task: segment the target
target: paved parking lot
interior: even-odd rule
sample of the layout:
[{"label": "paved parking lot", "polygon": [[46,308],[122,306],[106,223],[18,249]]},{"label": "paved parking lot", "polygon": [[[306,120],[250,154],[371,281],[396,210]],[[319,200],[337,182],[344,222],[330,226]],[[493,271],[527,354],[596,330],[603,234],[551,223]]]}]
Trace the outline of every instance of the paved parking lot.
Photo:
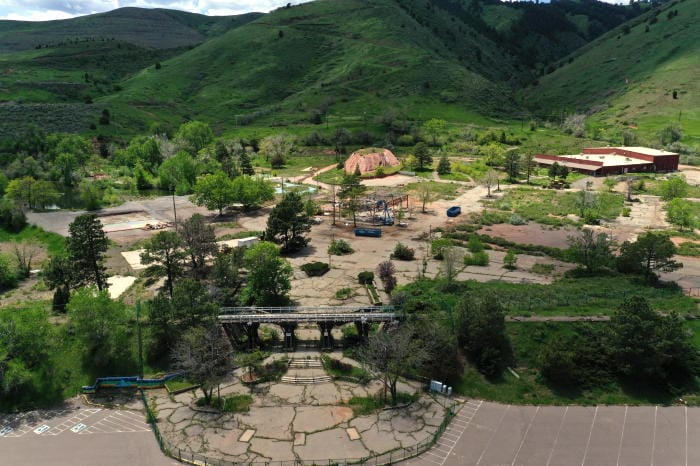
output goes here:
[{"label": "paved parking lot", "polygon": [[59,410],[34,411],[13,415],[0,415],[0,466],[9,465],[123,465],[171,465],[180,464],[162,455],[150,427],[145,421],[144,414],[136,410],[116,410],[93,407],[80,407],[76,405]]},{"label": "paved parking lot", "polygon": [[408,463],[423,466],[505,465],[538,466],[548,465],[635,466],[639,465],[680,466],[700,464],[700,408],[674,407],[642,407],[608,406],[591,407],[515,406],[470,400],[466,402],[439,442],[428,452]]}]

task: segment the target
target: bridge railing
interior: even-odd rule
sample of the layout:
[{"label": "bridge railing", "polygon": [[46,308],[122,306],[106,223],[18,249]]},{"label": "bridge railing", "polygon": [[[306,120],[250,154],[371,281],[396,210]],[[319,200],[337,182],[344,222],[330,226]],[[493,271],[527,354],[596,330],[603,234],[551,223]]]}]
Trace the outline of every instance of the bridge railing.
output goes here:
[{"label": "bridge railing", "polygon": [[272,306],[260,307],[255,306],[241,307],[224,307],[220,308],[219,315],[232,314],[270,314],[283,313],[287,314],[296,313],[312,313],[316,314],[335,313],[380,313],[393,312],[394,306],[376,306],[368,305],[366,306],[284,306],[276,307]]},{"label": "bridge railing", "polygon": [[286,322],[352,322],[356,321],[373,322],[383,322],[392,321],[400,317],[394,313],[381,313],[377,312],[369,313],[346,313],[289,313],[267,314],[220,314],[218,318],[221,323],[237,323],[258,322],[263,323]]}]

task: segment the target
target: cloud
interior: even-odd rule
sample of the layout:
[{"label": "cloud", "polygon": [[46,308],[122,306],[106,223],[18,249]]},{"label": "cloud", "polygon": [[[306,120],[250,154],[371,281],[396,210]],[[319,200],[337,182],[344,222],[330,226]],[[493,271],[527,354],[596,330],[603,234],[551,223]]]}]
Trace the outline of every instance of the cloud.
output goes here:
[{"label": "cloud", "polygon": [[[225,15],[240,14],[254,11],[265,12],[287,4],[291,0],[238,0],[234,1],[218,0],[0,0],[0,19],[39,21],[55,19],[63,19],[83,15],[109,11],[117,8],[131,6],[149,8],[163,8],[174,9],[209,15]],[[307,0],[294,0],[291,4],[297,4]]]}]

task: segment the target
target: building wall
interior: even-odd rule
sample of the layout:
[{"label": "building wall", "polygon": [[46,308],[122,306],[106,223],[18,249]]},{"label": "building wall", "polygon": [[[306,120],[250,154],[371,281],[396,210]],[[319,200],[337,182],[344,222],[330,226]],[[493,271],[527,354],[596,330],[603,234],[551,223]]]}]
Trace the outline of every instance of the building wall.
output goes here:
[{"label": "building wall", "polygon": [[656,171],[665,172],[678,170],[679,158],[679,154],[661,155],[657,156],[630,151],[622,148],[612,147],[606,148],[583,148],[583,154],[601,154],[614,153],[618,155],[640,160],[651,162],[652,168],[648,171]]}]

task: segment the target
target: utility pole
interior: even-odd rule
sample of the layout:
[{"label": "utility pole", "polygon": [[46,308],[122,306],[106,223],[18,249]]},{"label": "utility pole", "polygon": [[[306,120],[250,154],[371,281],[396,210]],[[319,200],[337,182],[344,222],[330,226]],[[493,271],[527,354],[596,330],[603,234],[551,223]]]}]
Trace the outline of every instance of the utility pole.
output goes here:
[{"label": "utility pole", "polygon": [[140,318],[140,311],[141,305],[140,301],[137,301],[136,306],[137,335],[138,341],[138,346],[139,368],[139,375],[143,380],[144,374],[144,370],[142,350],[142,336]]}]

